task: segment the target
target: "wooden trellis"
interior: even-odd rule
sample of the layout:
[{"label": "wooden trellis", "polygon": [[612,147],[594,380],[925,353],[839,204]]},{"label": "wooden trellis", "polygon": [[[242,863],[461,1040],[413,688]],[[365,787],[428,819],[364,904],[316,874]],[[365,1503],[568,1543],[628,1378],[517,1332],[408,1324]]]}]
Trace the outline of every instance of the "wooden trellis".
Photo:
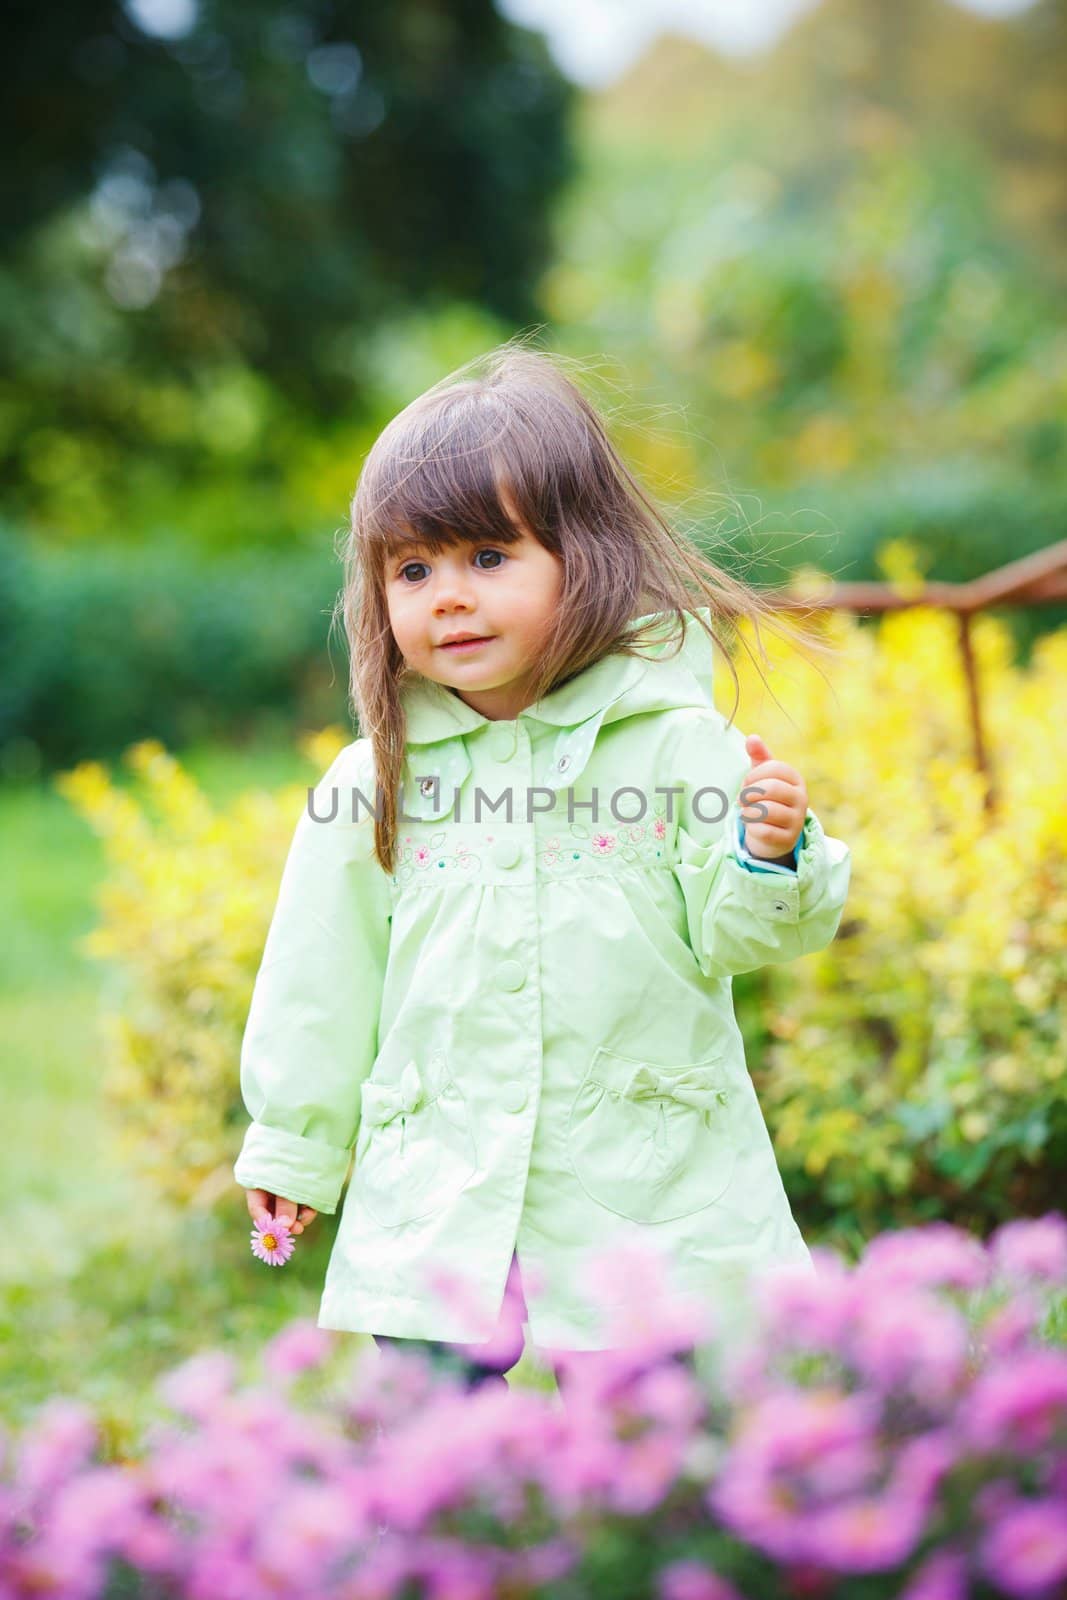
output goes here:
[{"label": "wooden trellis", "polygon": [[994,779],[983,728],[980,689],[971,636],[971,620],[975,613],[996,606],[1024,606],[1045,604],[1067,599],[1067,538],[1044,549],[1000,567],[966,583],[930,582],[905,594],[888,584],[876,582],[835,583],[817,597],[798,597],[777,589],[767,595],[778,609],[804,611],[846,610],[857,614],[887,612],[916,606],[937,607],[954,612],[958,618],[960,647],[968,695],[974,760],[986,779],[985,806],[988,813],[996,807]]}]

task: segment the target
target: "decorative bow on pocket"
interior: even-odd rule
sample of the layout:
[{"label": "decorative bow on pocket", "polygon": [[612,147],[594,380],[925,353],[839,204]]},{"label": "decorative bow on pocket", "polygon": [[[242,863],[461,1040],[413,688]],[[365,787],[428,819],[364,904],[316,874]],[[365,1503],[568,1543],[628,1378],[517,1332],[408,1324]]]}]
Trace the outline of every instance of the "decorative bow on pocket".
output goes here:
[{"label": "decorative bow on pocket", "polygon": [[416,1059],[410,1059],[403,1070],[396,1085],[365,1082],[362,1091],[362,1115],[366,1121],[383,1127],[400,1114],[411,1114],[429,1102],[431,1096],[427,1093]]},{"label": "decorative bow on pocket", "polygon": [[600,1046],[576,1090],[567,1119],[566,1144],[575,1175],[588,1196],[606,1210],[642,1223],[661,1223],[683,1218],[714,1204],[729,1186],[736,1166],[740,1132],[737,1114],[742,1108],[736,1100],[728,1063],[719,1052],[701,1061],[659,1066]]},{"label": "decorative bow on pocket", "polygon": [[637,1099],[655,1096],[667,1096],[702,1110],[710,1110],[718,1103],[727,1103],[727,1091],[710,1083],[705,1069],[696,1067],[680,1072],[666,1071],[646,1062],[636,1067],[623,1084],[620,1092],[627,1097]]}]

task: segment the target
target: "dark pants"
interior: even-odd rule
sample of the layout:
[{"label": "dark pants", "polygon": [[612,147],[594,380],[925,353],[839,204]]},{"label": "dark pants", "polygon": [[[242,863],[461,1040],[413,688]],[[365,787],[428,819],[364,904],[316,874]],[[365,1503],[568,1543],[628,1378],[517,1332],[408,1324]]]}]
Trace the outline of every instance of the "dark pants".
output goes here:
[{"label": "dark pants", "polygon": [[473,1389],[486,1382],[503,1382],[503,1374],[515,1361],[509,1358],[506,1368],[495,1363],[472,1360],[465,1352],[466,1346],[440,1341],[373,1334],[379,1350],[391,1346],[420,1351],[428,1357],[434,1367],[457,1374],[463,1381],[466,1388]]},{"label": "dark pants", "polygon": [[[403,1346],[413,1349],[420,1349],[429,1359],[434,1367],[458,1375],[468,1390],[476,1389],[486,1383],[500,1383],[505,1381],[504,1374],[515,1362],[515,1358],[508,1358],[505,1364],[473,1359],[467,1353],[469,1346],[425,1339],[405,1338],[374,1334],[374,1339],[380,1350],[388,1346]],[[673,1359],[694,1368],[694,1353],[690,1350],[675,1352]],[[561,1364],[552,1363],[558,1387],[562,1392],[565,1384],[564,1370]]]}]

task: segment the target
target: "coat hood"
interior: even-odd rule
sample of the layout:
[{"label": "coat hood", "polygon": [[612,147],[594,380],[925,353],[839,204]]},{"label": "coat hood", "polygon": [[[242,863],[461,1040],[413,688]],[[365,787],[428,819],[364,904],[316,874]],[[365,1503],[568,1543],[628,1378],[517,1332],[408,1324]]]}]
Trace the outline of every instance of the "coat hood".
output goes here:
[{"label": "coat hood", "polygon": [[[520,712],[519,716],[559,729],[547,786],[556,788],[573,783],[583,769],[601,727],[634,715],[689,706],[713,708],[713,643],[695,618],[700,617],[710,626],[710,607],[683,612],[685,627],[682,647],[676,648],[677,626],[673,612],[648,613],[629,622],[630,631],[659,617],[664,625],[642,645],[642,656],[611,652]],[[447,814],[451,804],[449,789],[462,783],[471,766],[464,739],[482,728],[501,725],[476,711],[447,687],[420,676],[410,678],[400,693],[407,721],[406,738],[413,775],[428,786],[406,803],[408,814],[429,819]],[[429,784],[431,775],[441,780],[436,786]]]}]

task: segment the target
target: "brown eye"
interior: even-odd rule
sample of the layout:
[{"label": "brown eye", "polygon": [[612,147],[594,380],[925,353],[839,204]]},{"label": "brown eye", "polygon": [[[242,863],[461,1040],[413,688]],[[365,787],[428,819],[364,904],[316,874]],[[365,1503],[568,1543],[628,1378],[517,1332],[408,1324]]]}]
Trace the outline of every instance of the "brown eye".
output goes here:
[{"label": "brown eye", "polygon": [[[504,553],[496,549],[482,549],[477,552],[477,556],[486,555],[499,557],[502,562],[506,560]],[[486,568],[482,570],[499,570],[496,566]]]},{"label": "brown eye", "polygon": [[[412,561],[404,565],[400,570],[398,574],[404,581],[408,581],[407,575],[412,568],[421,568],[426,566],[426,562]],[[416,578],[409,581],[419,581]]]}]

